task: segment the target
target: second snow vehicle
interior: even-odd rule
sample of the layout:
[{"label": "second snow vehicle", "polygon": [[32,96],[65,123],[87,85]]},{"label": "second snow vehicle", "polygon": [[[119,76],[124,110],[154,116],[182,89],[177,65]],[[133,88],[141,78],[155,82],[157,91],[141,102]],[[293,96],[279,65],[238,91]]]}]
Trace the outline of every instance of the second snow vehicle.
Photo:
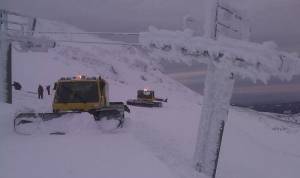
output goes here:
[{"label": "second snow vehicle", "polygon": [[137,93],[137,99],[133,99],[127,100],[127,104],[130,105],[136,106],[149,107],[162,107],[162,102],[167,102],[167,99],[156,98],[153,90],[143,89],[145,90],[138,90]]},{"label": "second snow vehicle", "polygon": [[74,114],[83,112],[87,112],[93,116],[95,121],[109,120],[116,121],[116,128],[122,127],[125,119],[124,112],[130,112],[129,108],[122,102],[109,102],[108,93],[108,84],[105,80],[100,77],[88,77],[80,75],[75,77],[69,78],[62,78],[56,82],[54,87],[55,93],[54,99],[52,105],[53,112],[49,113],[35,113],[31,112],[27,113],[21,113],[17,115],[14,121],[14,125],[15,131],[21,133],[20,129],[25,128],[35,123],[41,123],[41,121],[48,121],[62,116],[68,114]]}]

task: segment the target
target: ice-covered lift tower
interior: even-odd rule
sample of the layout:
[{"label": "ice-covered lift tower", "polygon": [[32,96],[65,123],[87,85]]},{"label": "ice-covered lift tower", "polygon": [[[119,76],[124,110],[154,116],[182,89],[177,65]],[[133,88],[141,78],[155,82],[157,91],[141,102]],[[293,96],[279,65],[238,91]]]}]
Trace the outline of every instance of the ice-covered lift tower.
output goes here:
[{"label": "ice-covered lift tower", "polygon": [[[204,96],[196,146],[194,157],[196,170],[210,177],[215,177],[218,158],[224,125],[228,117],[229,107],[234,85],[234,77],[238,75],[244,78],[249,78],[253,80],[260,80],[266,83],[272,77],[277,77],[283,80],[289,80],[295,75],[300,74],[300,59],[293,55],[279,50],[270,43],[265,43],[261,44],[249,42],[244,40],[245,35],[241,35],[240,40],[229,38],[218,38],[219,26],[226,27],[226,24],[222,24],[218,19],[218,8],[226,8],[216,0],[209,0],[208,16],[206,26],[206,35],[203,37],[194,36],[191,30],[177,31],[159,30],[151,26],[148,32],[140,33],[140,43],[151,52],[149,54],[152,58],[187,63],[194,61],[207,64],[208,68],[205,83]],[[239,17],[237,13],[232,13],[233,16]],[[229,24],[227,27],[232,28]]]}]

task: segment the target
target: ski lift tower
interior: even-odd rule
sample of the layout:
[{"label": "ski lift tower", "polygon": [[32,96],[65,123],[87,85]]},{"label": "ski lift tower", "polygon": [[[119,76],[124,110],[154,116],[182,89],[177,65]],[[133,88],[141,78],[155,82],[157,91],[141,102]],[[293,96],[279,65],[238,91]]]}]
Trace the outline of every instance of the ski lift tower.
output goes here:
[{"label": "ski lift tower", "polygon": [[[218,60],[222,56],[220,54],[216,56],[210,56],[211,60],[208,61],[207,74],[205,81],[204,98],[201,114],[201,118],[198,131],[198,135],[194,157],[196,170],[203,173],[212,178],[216,178],[216,173],[221,146],[225,123],[228,117],[230,102],[232,96],[234,85],[234,79],[235,75],[233,71],[231,71],[226,68],[217,68],[213,61]],[[246,19],[246,15],[240,11],[231,7],[225,3],[221,3],[221,0],[206,0],[207,5],[206,9],[205,34],[206,37],[216,41],[223,37],[228,38],[234,38],[240,40],[248,41],[250,34],[250,28],[248,19]]]},{"label": "ski lift tower", "polygon": [[159,30],[153,27],[149,28],[148,32],[140,33],[139,41],[150,52],[149,54],[152,58],[185,63],[197,62],[207,64],[207,73],[205,81],[204,95],[195,151],[194,156],[194,165],[197,171],[206,175],[210,178],[215,178],[216,174],[220,149],[224,127],[228,117],[230,101],[233,91],[235,76],[240,76],[251,79],[254,81],[258,80],[267,83],[271,77],[276,77],[282,80],[291,80],[293,76],[300,74],[300,58],[264,44],[249,42],[249,38],[250,28],[247,20],[243,14],[233,8],[220,3],[220,0],[207,0],[207,15],[205,29],[206,33],[204,37],[194,35],[188,31],[179,31]]},{"label": "ski lift tower", "polygon": [[9,75],[9,70],[11,70],[11,66],[10,56],[8,56],[9,52],[9,43],[7,38],[6,35],[8,27],[7,13],[5,13],[3,9],[0,12],[0,68],[0,101],[2,102],[6,102],[11,103],[11,92],[10,94],[11,88],[11,75]]},{"label": "ski lift tower", "polygon": [[39,52],[47,52],[49,48],[55,47],[55,41],[49,39],[45,37],[34,37],[33,34],[35,29],[36,23],[36,18],[31,17],[10,11],[4,9],[0,9],[0,102],[12,103],[12,76],[11,61],[12,43],[14,42],[18,43],[21,48],[24,52],[28,51]]}]

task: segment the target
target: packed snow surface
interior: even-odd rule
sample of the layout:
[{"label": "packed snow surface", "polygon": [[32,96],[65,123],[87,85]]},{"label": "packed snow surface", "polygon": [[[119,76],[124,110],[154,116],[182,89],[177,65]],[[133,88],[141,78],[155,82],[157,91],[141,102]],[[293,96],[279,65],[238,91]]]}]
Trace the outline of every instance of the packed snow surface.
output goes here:
[{"label": "packed snow surface", "polygon": [[[194,171],[192,163],[201,108],[201,97],[195,93],[161,73],[157,64],[153,63],[147,55],[137,48],[102,45],[89,45],[65,43],[60,43],[57,47],[46,53],[19,52],[16,47],[13,52],[13,80],[21,83],[23,87],[21,91],[13,91],[13,105],[0,104],[0,178],[54,178],[91,178],[95,177],[112,178],[154,178],[190,178],[194,177],[205,178],[203,174]],[[218,169],[217,177],[224,178],[251,178],[255,177],[268,178],[298,178],[300,174],[299,168],[300,164],[300,127],[296,125],[291,125],[277,121],[265,115],[250,111],[236,108],[232,108],[225,129]],[[157,97],[168,97],[168,103],[163,103],[163,108],[152,108],[130,107],[132,113],[126,114],[126,123],[123,129],[107,132],[93,121],[92,116],[86,113],[65,116],[60,119],[53,120],[45,127],[49,130],[59,131],[63,129],[67,135],[50,135],[45,132],[39,131],[32,135],[19,135],[13,131],[13,120],[16,113],[32,111],[41,112],[51,112],[51,104],[53,97],[53,91],[42,100],[37,99],[36,91],[39,84],[53,86],[53,82],[61,77],[71,76],[82,74],[93,76],[101,75],[110,85],[110,101],[125,101],[136,97],[137,89],[149,88],[155,90]],[[45,21],[38,21],[38,29],[74,31],[78,29],[62,24]],[[61,36],[61,40],[70,36]],[[38,128],[42,129],[43,125]]]}]

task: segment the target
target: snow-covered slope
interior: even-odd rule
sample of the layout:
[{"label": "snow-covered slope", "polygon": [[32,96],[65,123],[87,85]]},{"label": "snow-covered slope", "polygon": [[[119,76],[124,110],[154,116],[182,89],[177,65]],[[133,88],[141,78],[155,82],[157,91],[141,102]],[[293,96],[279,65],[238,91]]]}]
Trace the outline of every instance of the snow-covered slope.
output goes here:
[{"label": "snow-covered slope", "polygon": [[[67,43],[58,43],[58,46],[47,53],[19,52],[17,46],[13,52],[13,80],[21,83],[23,87],[21,91],[14,91],[13,101],[15,107],[14,112],[33,110],[37,112],[44,112],[51,111],[52,96],[45,96],[45,100],[38,100],[35,93],[39,84],[46,85],[52,85],[58,79],[62,77],[71,76],[82,74],[89,76],[100,76],[108,81],[110,90],[109,95],[111,101],[121,101],[125,102],[127,99],[136,98],[136,93],[138,89],[148,88],[155,90],[157,97],[168,97],[168,102],[163,108],[155,109],[131,108],[132,113],[127,115],[128,122],[125,128],[116,134],[107,134],[98,129],[90,115],[86,114],[75,115],[71,118],[62,118],[68,122],[59,122],[64,128],[68,135],[61,140],[69,140],[69,137],[78,138],[71,142],[65,141],[73,151],[84,152],[80,157],[72,158],[67,152],[69,151],[55,139],[37,135],[33,136],[44,141],[29,141],[34,147],[56,147],[54,152],[50,150],[43,158],[51,160],[46,165],[57,164],[65,169],[66,163],[56,163],[57,159],[52,159],[52,154],[58,154],[66,159],[75,159],[78,163],[74,163],[74,170],[77,165],[81,169],[76,176],[81,177],[81,173],[89,169],[101,172],[100,174],[92,172],[91,177],[95,176],[112,177],[174,177],[170,170],[155,156],[146,156],[151,149],[140,150],[135,147],[143,147],[142,141],[149,143],[148,138],[144,138],[138,133],[149,132],[150,126],[145,127],[143,122],[137,121],[146,118],[151,120],[155,119],[161,123],[174,122],[174,115],[181,116],[177,119],[183,119],[185,116],[180,109],[193,109],[194,111],[200,112],[199,108],[202,97],[161,73],[158,65],[152,62],[147,55],[140,50],[135,48],[126,46],[81,44]],[[70,31],[74,32],[81,31],[73,27],[55,22],[43,21],[38,21],[37,31]],[[105,41],[91,36],[49,35],[52,38],[60,40]],[[43,168],[30,176],[37,177],[40,175],[49,174],[53,177],[67,177],[69,171],[63,172],[53,173],[51,169],[47,170]],[[171,125],[161,124],[166,128],[161,128],[169,131],[170,136],[176,136],[178,127],[168,128]],[[4,169],[10,166],[5,163],[2,174],[9,177],[18,175],[18,172],[13,173],[8,169]],[[114,166],[109,164],[111,162],[126,165],[127,168],[116,168],[116,174],[112,171],[106,171],[107,167],[114,170]],[[30,161],[28,153],[22,162],[11,161],[18,167],[26,161]],[[36,156],[30,156],[34,161],[43,161],[39,154]],[[97,147],[101,153],[94,153],[98,151],[86,149],[86,147]],[[99,158],[94,154],[99,155],[106,154],[107,158]],[[89,161],[96,166],[91,167],[82,165],[85,164],[89,165]],[[193,151],[193,147],[189,147],[189,154],[192,155]],[[17,149],[19,153],[24,149],[22,146]],[[77,149],[78,145],[84,145],[83,148]],[[29,169],[26,165],[21,171]],[[91,140],[87,142],[83,142],[80,140]],[[11,160],[17,160],[18,155]],[[96,160],[90,160],[94,155]],[[75,173],[68,175],[73,177]],[[17,136],[15,142],[19,141]],[[10,148],[5,146],[4,150]],[[43,144],[48,142],[47,146]],[[101,145],[107,145],[102,148]],[[56,152],[61,149],[60,153]],[[105,152],[106,148],[109,153]],[[167,108],[171,109],[169,112]],[[144,170],[139,171],[135,169]]]},{"label": "snow-covered slope", "polygon": [[[80,74],[91,76],[100,76],[109,81],[111,91],[110,96],[112,100],[121,100],[125,101],[126,99],[136,97],[136,90],[146,88],[155,90],[158,96],[167,97],[175,97],[180,100],[185,98],[196,102],[200,101],[200,97],[195,93],[178,83],[170,79],[164,75],[159,71],[160,66],[154,63],[141,51],[133,47],[110,45],[98,45],[66,43],[58,43],[58,46],[47,53],[35,53],[31,52],[25,53],[14,51],[13,56],[13,80],[21,82],[25,90],[36,91],[38,84],[47,85],[52,84],[61,77],[74,76]],[[79,30],[70,26],[60,25],[56,22],[48,22],[38,21],[37,31],[70,31],[75,32]],[[61,40],[68,39],[87,41],[105,41],[92,36],[82,35],[73,36],[67,35],[58,35],[48,35],[52,38]],[[178,93],[184,93],[184,95],[178,95]],[[180,106],[180,103],[175,104]]]},{"label": "snow-covered slope", "polygon": [[[13,80],[20,82],[23,86],[22,91],[14,91],[13,106],[0,104],[0,177],[15,178],[22,178],[26,177],[35,178],[69,178],[95,177],[116,178],[149,177],[174,178],[179,177],[188,178],[205,176],[194,171],[192,161],[198,125],[201,109],[201,96],[195,93],[161,73],[158,65],[152,62],[145,53],[138,49],[131,47],[123,47],[112,45],[100,45],[65,43],[59,43],[57,47],[46,53],[19,52],[17,46],[13,53]],[[15,113],[21,110],[51,111],[52,95],[46,96],[44,100],[38,100],[35,94],[38,84],[47,85],[64,76],[73,76],[79,74],[83,74],[91,76],[100,75],[110,83],[110,97],[112,101],[125,101],[136,96],[136,90],[146,87],[155,90],[157,96],[168,97],[168,101],[163,108],[148,108],[130,107],[132,113],[125,115],[128,121],[124,128],[116,132],[108,133],[98,128],[89,114],[81,114],[63,118],[61,125],[67,129],[67,135],[61,136],[52,136],[45,134],[38,134],[30,136],[21,136],[14,133],[12,127],[12,121]],[[233,109],[230,114],[230,118],[226,125],[217,176],[223,178],[260,177],[264,178],[277,177],[297,178],[300,174],[299,168],[300,160],[299,126],[295,126],[273,121],[268,118],[257,113]],[[81,31],[66,24],[39,20],[37,29],[41,31]],[[59,40],[68,39],[102,41],[92,36],[77,36],[61,35],[51,37]]]}]

